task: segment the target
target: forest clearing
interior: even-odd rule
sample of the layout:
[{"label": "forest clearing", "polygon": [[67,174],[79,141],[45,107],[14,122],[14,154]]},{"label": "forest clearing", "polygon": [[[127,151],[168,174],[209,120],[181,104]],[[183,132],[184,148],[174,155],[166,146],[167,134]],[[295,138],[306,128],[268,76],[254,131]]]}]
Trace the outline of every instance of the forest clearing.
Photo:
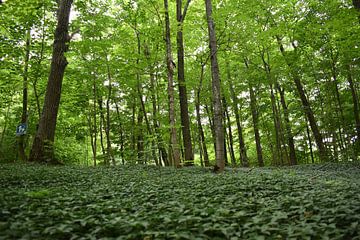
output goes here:
[{"label": "forest clearing", "polygon": [[198,167],[178,169],[149,166],[139,166],[100,167],[96,168],[63,166],[51,167],[40,165],[20,165],[8,164],[0,165],[0,239],[182,239],[360,239],[360,168],[358,164],[347,164],[306,165],[286,168],[227,169],[224,174],[214,174],[211,170]]}]

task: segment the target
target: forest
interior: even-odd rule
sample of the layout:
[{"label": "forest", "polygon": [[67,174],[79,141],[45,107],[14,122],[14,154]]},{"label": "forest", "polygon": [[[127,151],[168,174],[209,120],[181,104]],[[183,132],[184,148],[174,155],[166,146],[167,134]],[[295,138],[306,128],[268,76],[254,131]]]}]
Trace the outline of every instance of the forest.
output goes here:
[{"label": "forest", "polygon": [[183,1],[102,1],[60,1],[64,6],[45,0],[12,0],[1,3],[1,39],[0,158],[2,162],[25,161],[88,165],[151,164],[163,166],[216,165],[223,170],[224,166],[274,166],[335,161],[354,161],[359,159],[360,127],[359,104],[359,11],[359,1],[328,0],[324,2],[312,1],[224,1]]},{"label": "forest", "polygon": [[314,239],[360,239],[360,108],[359,104],[360,82],[360,0],[254,0],[0,0],[0,239]]}]

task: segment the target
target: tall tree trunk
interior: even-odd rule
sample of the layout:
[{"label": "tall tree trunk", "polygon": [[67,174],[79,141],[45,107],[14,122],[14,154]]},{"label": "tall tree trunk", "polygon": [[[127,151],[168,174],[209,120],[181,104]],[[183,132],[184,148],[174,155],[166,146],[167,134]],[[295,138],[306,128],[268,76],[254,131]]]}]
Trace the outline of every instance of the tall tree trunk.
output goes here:
[{"label": "tall tree trunk", "polygon": [[35,136],[29,159],[30,161],[47,162],[56,164],[60,162],[54,158],[54,144],[57,116],[60,102],[62,82],[65,70],[68,63],[64,54],[69,48],[70,37],[68,33],[69,18],[72,0],[61,0],[59,4],[57,20],[57,26],[55,31],[54,42],[50,73],[48,81],[42,115],[39,123],[39,127]]},{"label": "tall tree trunk", "polygon": [[111,121],[110,114],[110,103],[112,95],[112,78],[109,65],[108,63],[108,59],[106,59],[107,63],[106,65],[107,69],[107,73],[108,83],[109,84],[108,89],[108,94],[106,104],[106,125],[105,130],[106,134],[107,146],[107,156],[109,160],[110,161],[111,161],[113,165],[116,165],[115,159],[112,150],[110,134]]},{"label": "tall tree trunk", "polygon": [[[22,110],[21,123],[27,125],[28,113],[28,73],[30,54],[30,48],[31,38],[30,29],[28,29],[26,33],[26,37],[25,56],[24,62],[23,83],[23,98],[22,105],[23,103]],[[25,151],[26,151],[25,134],[24,134],[20,136],[19,137],[18,141],[19,149],[19,156],[22,161],[27,161],[27,157]]]},{"label": "tall tree trunk", "polygon": [[313,133],[315,140],[319,153],[320,158],[323,162],[328,160],[326,149],[323,142],[323,138],[321,133],[318,127],[317,122],[313,113],[312,109],[305,93],[305,91],[300,78],[298,74],[294,68],[293,63],[288,60],[286,52],[281,42],[281,39],[277,36],[277,40],[279,45],[280,51],[282,54],[291,72],[296,88],[301,100],[304,111],[308,119],[310,126],[311,129]]},{"label": "tall tree trunk", "polygon": [[234,168],[236,165],[236,160],[234,150],[234,146],[233,135],[231,125],[230,114],[228,108],[227,102],[225,98],[223,98],[224,107],[226,120],[227,120],[228,133],[227,138],[228,136],[228,148],[230,152],[231,163]]},{"label": "tall tree trunk", "polygon": [[202,126],[200,108],[200,98],[201,94],[202,86],[204,75],[204,70],[205,66],[206,65],[202,64],[201,69],[201,73],[199,86],[196,93],[195,105],[196,109],[196,116],[199,134],[199,140],[200,150],[202,155],[204,159],[204,163],[205,167],[208,167],[210,165],[209,160],[204,131]]},{"label": "tall tree trunk", "polygon": [[90,127],[92,124],[93,126],[90,133],[93,156],[93,163],[95,167],[97,164],[97,134],[98,130],[97,123],[97,90],[96,77],[94,73],[93,78],[93,110],[92,114],[93,116],[93,120],[92,118],[93,123],[91,123],[91,119],[89,119],[89,123]]},{"label": "tall tree trunk", "polygon": [[285,122],[286,133],[288,142],[289,150],[290,165],[297,165],[297,160],[295,148],[294,140],[292,131],[291,126],[289,115],[288,107],[286,103],[285,96],[285,90],[281,88],[279,84],[277,84],[277,87],[280,94],[280,97],[281,105],[283,109],[283,111]]},{"label": "tall tree trunk", "polygon": [[245,142],[243,136],[243,132],[241,124],[238,102],[238,99],[235,93],[233,83],[228,74],[229,83],[230,87],[230,92],[234,110],[237,127],[238,136],[239,140],[240,152],[240,158],[242,167],[249,167],[249,162],[248,160],[246,147]]},{"label": "tall tree trunk", "polygon": [[314,155],[313,152],[312,141],[311,139],[309,126],[307,121],[306,120],[306,124],[307,138],[308,138],[310,151],[312,163],[315,163]]},{"label": "tall tree trunk", "polygon": [[170,141],[169,154],[173,160],[169,160],[171,161],[173,166],[178,167],[180,166],[180,152],[179,145],[177,137],[176,122],[175,107],[174,84],[173,75],[174,77],[174,71],[175,65],[173,61],[172,52],[171,38],[170,23],[168,3],[168,0],[164,0],[165,16],[165,25],[166,23],[165,30],[166,54],[167,72],[168,86],[167,93],[168,91],[169,111],[170,135]]},{"label": "tall tree trunk", "polygon": [[96,101],[98,101],[100,116],[99,130],[100,134],[100,143],[103,157],[104,157],[105,164],[107,164],[107,159],[105,158],[106,154],[105,148],[104,146],[104,142],[103,131],[105,122],[105,118],[103,110],[103,103],[102,96],[100,96],[100,98]]},{"label": "tall tree trunk", "polygon": [[254,131],[256,146],[257,155],[258,165],[261,167],[265,166],[264,165],[262,149],[261,144],[261,139],[259,131],[259,118],[257,108],[257,102],[256,98],[255,93],[252,86],[250,85],[249,84],[250,100],[250,105],[253,123],[253,127]]},{"label": "tall tree trunk", "polygon": [[187,10],[191,0],[187,0],[184,10],[184,12],[182,8],[182,0],[176,0],[176,9],[178,26],[177,31],[177,44],[178,66],[178,77],[179,91],[180,105],[181,121],[182,127],[183,143],[185,150],[185,165],[190,166],[194,164],[194,155],[192,146],[192,142],[190,128],[190,122],[188,108],[187,91],[185,78],[184,59],[184,50],[183,29],[183,25]]},{"label": "tall tree trunk", "polygon": [[347,80],[348,80],[352,96],[353,106],[353,110],[355,122],[356,135],[357,137],[355,145],[356,151],[358,154],[360,151],[360,118],[359,101],[356,90],[352,75],[351,71],[351,67],[349,64],[347,67]]},{"label": "tall tree trunk", "polygon": [[208,25],[209,41],[211,57],[212,88],[212,94],[214,109],[214,120],[215,134],[216,148],[215,152],[216,162],[216,171],[223,172],[225,165],[225,157],[223,141],[224,142],[223,112],[221,100],[221,93],[220,76],[218,63],[217,58],[217,46],[216,33],[215,26],[212,14],[212,4],[211,0],[205,0],[207,21]]},{"label": "tall tree trunk", "polygon": [[[40,67],[44,58],[45,44],[46,28],[45,30],[46,18],[46,7],[44,3],[43,10],[43,14],[41,36],[41,45],[40,50],[39,57],[37,60],[37,66]],[[39,79],[41,75],[40,71],[36,71],[32,83],[32,85],[34,93],[35,101],[36,101],[37,113],[40,120],[41,117],[40,94],[38,93],[37,84]]]},{"label": "tall tree trunk", "polygon": [[118,121],[119,122],[119,126],[120,142],[120,154],[122,162],[122,165],[125,165],[124,147],[124,135],[122,123],[122,120],[120,116],[120,112],[119,107],[117,102],[115,102],[116,109]]},{"label": "tall tree trunk", "polygon": [[154,132],[154,136],[156,139],[160,155],[163,161],[165,166],[169,166],[170,164],[168,160],[168,156],[160,131],[159,127],[160,128],[158,120],[158,116],[156,92],[156,80],[153,67],[150,61],[150,52],[147,46],[145,48],[145,57],[147,58],[148,64],[150,71],[150,95],[152,103],[152,111],[153,117],[152,119]]},{"label": "tall tree trunk", "polygon": [[210,107],[207,105],[204,106],[206,113],[208,117],[209,123],[210,126],[212,139],[214,150],[216,150],[216,142],[214,122],[213,105],[212,103],[210,106]]}]

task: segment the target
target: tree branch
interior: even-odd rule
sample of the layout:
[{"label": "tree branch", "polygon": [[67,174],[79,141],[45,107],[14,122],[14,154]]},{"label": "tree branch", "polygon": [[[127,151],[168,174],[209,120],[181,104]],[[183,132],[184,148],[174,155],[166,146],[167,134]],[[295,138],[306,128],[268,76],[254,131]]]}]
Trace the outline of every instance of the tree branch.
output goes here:
[{"label": "tree branch", "polygon": [[187,0],[187,2],[186,2],[182,16],[181,22],[183,22],[185,18],[190,4],[191,0]]}]

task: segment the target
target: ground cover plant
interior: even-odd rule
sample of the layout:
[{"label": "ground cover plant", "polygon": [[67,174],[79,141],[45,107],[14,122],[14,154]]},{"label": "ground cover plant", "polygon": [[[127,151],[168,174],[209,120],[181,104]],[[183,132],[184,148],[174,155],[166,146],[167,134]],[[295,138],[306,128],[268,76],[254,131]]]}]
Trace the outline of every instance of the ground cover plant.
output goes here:
[{"label": "ground cover plant", "polygon": [[301,166],[290,168],[240,169],[230,169],[221,175],[202,168],[187,168],[178,170],[145,166],[127,166],[103,168],[90,168],[69,166],[49,167],[38,165],[19,165],[5,164],[0,166],[0,239],[163,239],[360,239],[360,165],[321,165]]}]

